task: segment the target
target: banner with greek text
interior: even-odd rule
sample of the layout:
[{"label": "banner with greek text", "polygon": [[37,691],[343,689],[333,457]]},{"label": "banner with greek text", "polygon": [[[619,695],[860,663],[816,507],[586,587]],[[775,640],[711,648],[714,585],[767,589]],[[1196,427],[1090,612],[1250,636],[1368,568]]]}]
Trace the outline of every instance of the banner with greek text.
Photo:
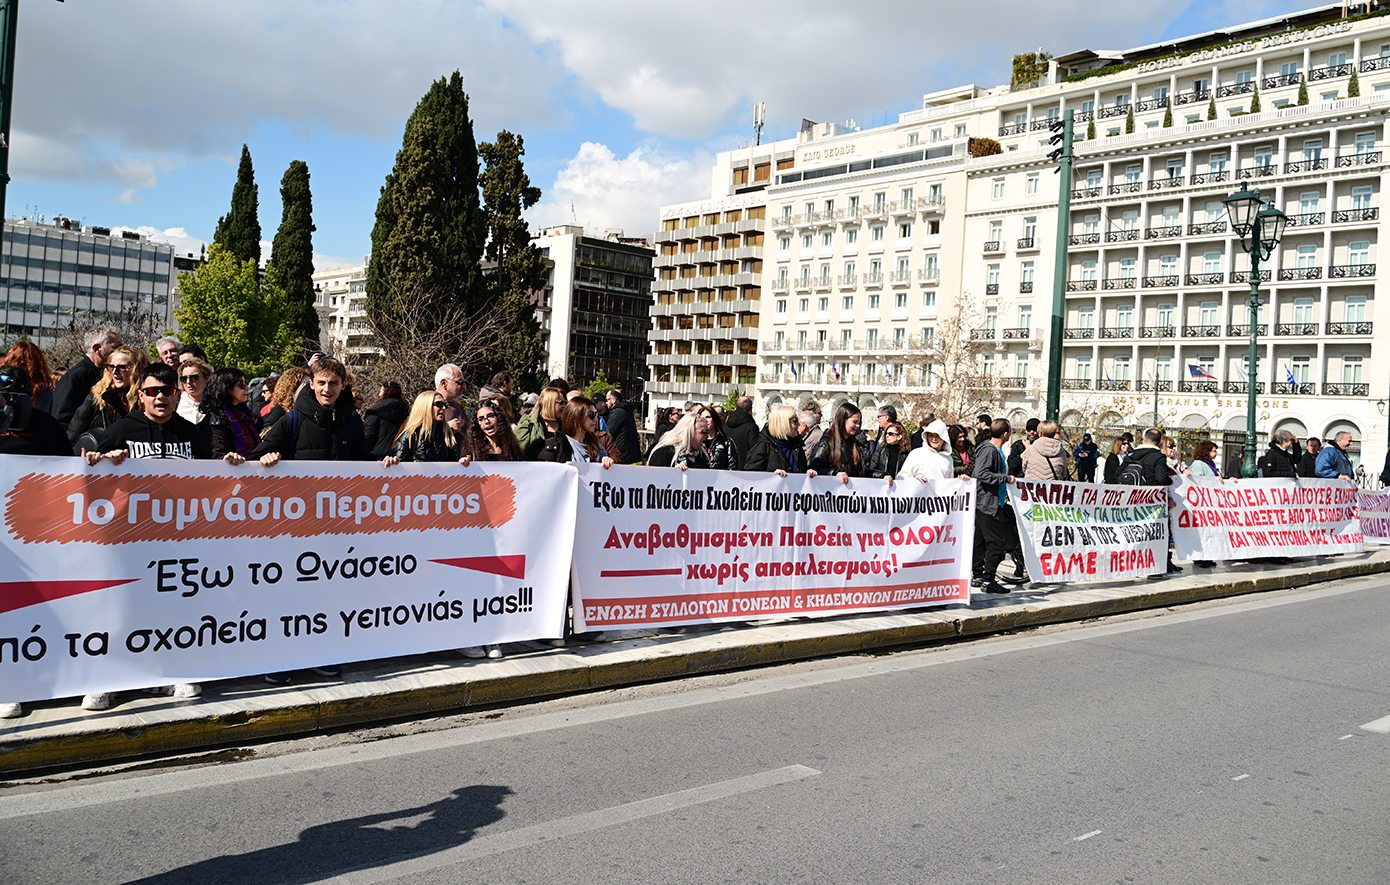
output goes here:
[{"label": "banner with greek text", "polygon": [[1363,552],[1364,541],[1358,513],[1359,489],[1345,481],[1325,479],[1245,479],[1224,481],[1184,477],[1169,490],[1175,506],[1171,512],[1171,529],[1177,552],[1184,558],[1215,561],[1257,558],[1311,556]]},{"label": "banner with greek text", "polygon": [[1103,581],[1145,577],[1166,572],[1168,540],[1167,488],[1049,481],[1019,480],[1008,489],[1030,578],[1036,583],[1057,583]]},{"label": "banner with greek text", "polygon": [[250,675],[562,634],[576,487],[574,469],[550,464],[404,465],[285,461],[273,468],[212,462],[137,460],[89,467],[77,458],[0,457],[0,701],[23,701]]},{"label": "banner with greek text", "polygon": [[1364,540],[1368,543],[1390,543],[1390,490],[1383,490],[1374,492],[1363,490],[1359,491],[1359,517]]},{"label": "banner with greek text", "polygon": [[761,473],[594,466],[581,467],[574,564],[575,629],[588,630],[739,621],[789,615],[822,615],[968,602],[973,533],[974,483],[967,480],[899,481],[890,489],[884,480],[789,477]]}]

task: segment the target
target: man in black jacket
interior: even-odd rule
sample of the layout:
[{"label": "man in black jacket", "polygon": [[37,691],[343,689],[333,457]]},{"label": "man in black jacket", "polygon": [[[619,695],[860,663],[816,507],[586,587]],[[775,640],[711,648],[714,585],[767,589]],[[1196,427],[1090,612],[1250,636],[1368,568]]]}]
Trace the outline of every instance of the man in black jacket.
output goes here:
[{"label": "man in black jacket", "polygon": [[[212,459],[210,437],[205,426],[196,425],[176,413],[179,395],[175,370],[160,361],[149,366],[141,373],[138,387],[142,410],[132,412],[109,427],[102,438],[97,452],[85,452],[88,464],[95,465],[102,460],[108,460],[118,466],[128,457],[138,459],[173,459],[177,460]],[[244,464],[245,458],[233,450],[222,459],[235,465]]]},{"label": "man in black jacket", "polygon": [[608,391],[605,398],[608,408],[606,421],[609,434],[612,436],[614,443],[626,464],[639,464],[642,460],[642,451],[634,416],[635,410],[633,405],[623,400],[621,390],[615,388]]},{"label": "man in black jacket", "polygon": [[409,417],[410,406],[403,401],[401,386],[392,380],[381,383],[378,401],[367,410],[364,422],[365,443],[371,456],[376,460],[392,454],[396,435]]},{"label": "man in black jacket", "polygon": [[56,386],[53,398],[52,415],[63,428],[67,427],[76,411],[95,385],[102,377],[107,358],[113,351],[122,346],[121,336],[113,328],[101,328],[89,334],[85,340],[87,349],[84,357],[66,371]]},{"label": "man in black jacket", "polygon": [[1041,421],[1035,417],[1027,420],[1025,427],[1025,435],[1013,442],[1007,461],[1008,471],[1011,476],[1021,477],[1023,473],[1022,455],[1032,443],[1036,441],[1039,435],[1038,431]]},{"label": "man in black jacket", "polygon": [[1281,429],[1272,433],[1269,449],[1257,460],[1258,475],[1264,478],[1296,478],[1297,474],[1288,456],[1288,452],[1292,447],[1295,438],[1290,431]]},{"label": "man in black jacket", "polygon": [[[1126,460],[1126,464],[1137,464],[1141,470],[1142,480],[1141,484],[1147,486],[1170,486],[1172,481],[1168,468],[1167,458],[1160,446],[1163,436],[1162,431],[1156,428],[1149,428],[1144,433],[1143,442],[1132,449]],[[1167,570],[1169,574],[1181,572],[1182,568],[1173,563],[1171,545],[1168,553]]]},{"label": "man in black jacket", "polygon": [[727,416],[723,429],[726,435],[732,439],[738,454],[739,468],[743,469],[748,461],[749,453],[758,440],[760,431],[752,414],[753,398],[745,395],[737,400],[735,410]]},{"label": "man in black jacket", "polygon": [[350,398],[343,396],[347,374],[346,368],[334,358],[324,356],[315,362],[311,382],[299,392],[294,407],[266,432],[260,445],[252,453],[264,467],[272,467],[282,459],[360,461],[369,459],[361,422],[352,409]]},{"label": "man in black jacket", "polygon": [[1319,438],[1310,436],[1307,441],[1306,450],[1301,459],[1297,470],[1298,476],[1306,478],[1317,478],[1316,464],[1317,458],[1322,448],[1322,444]]}]

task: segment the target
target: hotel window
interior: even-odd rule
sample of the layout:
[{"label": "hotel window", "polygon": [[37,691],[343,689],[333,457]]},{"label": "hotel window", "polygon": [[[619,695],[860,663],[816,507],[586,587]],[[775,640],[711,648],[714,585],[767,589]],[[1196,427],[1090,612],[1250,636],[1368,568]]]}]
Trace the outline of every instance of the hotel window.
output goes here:
[{"label": "hotel window", "polygon": [[1131,357],[1127,356],[1118,356],[1115,360],[1115,380],[1118,382],[1125,382],[1130,381]]},{"label": "hotel window", "polygon": [[1025,126],[1027,122],[1027,116],[1026,112],[1016,112],[1013,117],[1014,125],[1019,126]]},{"label": "hotel window", "polygon": [[803,330],[797,333],[797,349],[800,351],[807,351],[808,335],[807,331]]},{"label": "hotel window", "polygon": [[792,219],[792,208],[789,204],[782,206],[782,212],[781,216],[783,223],[790,223]]},{"label": "hotel window", "polygon": [[915,132],[908,133],[907,144],[910,146],[919,144],[920,140],[919,133]]},{"label": "hotel window", "polygon": [[1349,296],[1346,301],[1344,321],[1350,323],[1364,323],[1366,320],[1367,296]]},{"label": "hotel window", "polygon": [[1138,230],[1139,222],[1137,210],[1127,210],[1122,213],[1121,220],[1121,227],[1123,231],[1129,232]]},{"label": "hotel window", "polygon": [[[823,296],[818,299],[817,306],[818,314],[823,315],[827,314],[829,310],[829,304],[830,300],[828,296]],[[825,333],[823,331],[817,334],[822,340],[822,346]]]},{"label": "hotel window", "polygon": [[1317,249],[1316,245],[1299,245],[1297,253],[1297,267],[1301,269],[1317,268]]},{"label": "hotel window", "polygon": [[869,269],[869,282],[877,283],[882,281],[882,264],[881,260],[875,259],[870,262]]},{"label": "hotel window", "polygon": [[1193,90],[1197,93],[1204,93],[1208,91],[1210,86],[1210,82],[1208,78],[1198,78],[1193,80]]},{"label": "hotel window", "polygon": [[833,244],[833,231],[827,231],[822,233],[822,245],[826,247],[831,247]]},{"label": "hotel window", "polygon": [[1037,216],[1024,217],[1023,224],[1023,238],[1035,241],[1037,233]]},{"label": "hotel window", "polygon": [[1153,89],[1152,96],[1153,100],[1159,104],[1166,102],[1169,94],[1169,86],[1161,86]]},{"label": "hotel window", "polygon": [[1083,381],[1088,381],[1091,379],[1092,359],[1090,356],[1077,357],[1076,367],[1077,379]]},{"label": "hotel window", "polygon": [[783,254],[789,253],[790,249],[791,238],[788,236],[779,237],[779,252]]},{"label": "hotel window", "polygon": [[905,281],[910,280],[910,259],[906,257],[900,257],[897,261],[896,279],[899,281]]},{"label": "hotel window", "polygon": [[899,291],[895,293],[895,308],[902,309],[907,309],[908,295],[906,291]]},{"label": "hotel window", "polygon": [[1125,172],[1125,182],[1130,184],[1139,183],[1142,178],[1142,164],[1131,164],[1126,167]]},{"label": "hotel window", "polygon": [[1349,244],[1349,265],[1362,266],[1370,264],[1370,258],[1369,241],[1357,241]]},{"label": "hotel window", "polygon": [[1159,257],[1159,270],[1160,276],[1167,277],[1175,277],[1178,273],[1178,255],[1174,254],[1166,254]]},{"label": "hotel window", "polygon": [[1237,73],[1235,76],[1235,84],[1243,84],[1253,82],[1253,71],[1243,71]]},{"label": "hotel window", "polygon": [[897,235],[899,240],[910,239],[912,232],[912,226],[911,222],[903,222],[898,224],[898,231]]},{"label": "hotel window", "polygon": [[814,202],[808,201],[804,203],[804,216],[806,221],[811,221],[815,214]]},{"label": "hotel window", "polygon": [[901,327],[893,329],[893,339],[895,347],[902,348],[906,343],[906,329]]},{"label": "hotel window", "polygon": [[997,328],[998,312],[998,307],[987,307],[984,322],[984,327],[989,330],[994,330]]},{"label": "hotel window", "polygon": [[1025,195],[1031,196],[1039,194],[1040,180],[1040,176],[1036,174],[1029,174],[1025,180]]},{"label": "hotel window", "polygon": [[856,245],[858,240],[858,228],[850,227],[846,232],[846,245]]},{"label": "hotel window", "polygon": [[1172,358],[1167,356],[1162,356],[1157,359],[1156,370],[1156,380],[1160,382],[1167,382],[1171,380],[1172,370]]},{"label": "hotel window", "polygon": [[1031,305],[1021,305],[1018,309],[1018,328],[1031,330],[1032,326],[1032,309]]},{"label": "hotel window", "polygon": [[781,331],[776,331],[774,337],[774,345],[773,349],[779,351],[781,350],[785,341],[785,332]]},{"label": "hotel window", "polygon": [[800,272],[799,283],[800,287],[805,288],[810,286],[811,276],[810,265],[800,265]]},{"label": "hotel window", "polygon": [[1301,214],[1305,214],[1317,213],[1319,206],[1321,193],[1317,191],[1301,192],[1300,197],[1299,210]]},{"label": "hotel window", "polygon": [[852,330],[844,329],[841,332],[840,350],[850,350],[852,341]]},{"label": "hotel window", "polygon": [[1081,114],[1086,114],[1093,113],[1095,105],[1094,100],[1088,100],[1081,102],[1079,109]]},{"label": "hotel window", "polygon": [[1120,108],[1124,108],[1128,106],[1130,102],[1130,96],[1128,92],[1119,94],[1115,98],[1115,107]]},{"label": "hotel window", "polygon": [[1214,326],[1219,324],[1219,318],[1220,304],[1212,302],[1207,302],[1200,305],[1199,318],[1199,324],[1203,326]]},{"label": "hotel window", "polygon": [[910,209],[913,207],[914,195],[914,188],[905,188],[900,191],[900,208],[905,209]]},{"label": "hotel window", "polygon": [[784,266],[779,268],[778,273],[778,279],[777,283],[778,287],[784,289],[788,287],[789,283],[789,269]]},{"label": "hotel window", "polygon": [[875,292],[868,295],[867,311],[876,312],[880,310],[881,297],[879,293]]},{"label": "hotel window", "polygon": [[800,316],[806,316],[809,312],[810,299],[804,297],[799,299],[798,306]]},{"label": "hotel window", "polygon": [[1303,140],[1303,160],[1307,162],[1315,161],[1321,159],[1321,156],[1323,144],[1321,139]]},{"label": "hotel window", "polygon": [[1328,59],[1328,67],[1336,67],[1344,65],[1347,63],[1347,54],[1344,52],[1338,53],[1329,54]]},{"label": "hotel window", "polygon": [[1102,170],[1094,169],[1088,171],[1086,185],[1088,189],[1099,189],[1102,185]]},{"label": "hotel window", "polygon": [[939,256],[933,253],[925,256],[924,266],[925,270],[925,278],[928,280],[936,280],[939,275]]},{"label": "hotel window", "polygon": [[1209,252],[1204,254],[1203,259],[1203,273],[1208,274],[1222,273],[1222,264],[1223,254],[1220,252]]},{"label": "hotel window", "polygon": [[1120,260],[1120,278],[1123,280],[1132,280],[1136,278],[1137,260],[1131,257],[1127,257]]},{"label": "hotel window", "polygon": [[1363,133],[1357,135],[1355,141],[1355,150],[1356,154],[1361,155],[1373,151],[1376,144],[1376,137],[1374,133]]},{"label": "hotel window", "polygon": [[885,230],[883,226],[876,226],[871,228],[871,242],[882,242],[884,239],[884,234]]},{"label": "hotel window", "polygon": [[1215,376],[1215,357],[1204,356],[1197,359],[1198,366],[1202,369],[1203,372],[1209,375]]},{"label": "hotel window", "polygon": [[989,233],[990,235],[989,242],[997,244],[1002,247],[1002,228],[1003,224],[1002,220],[993,220],[990,222]]},{"label": "hotel window", "polygon": [[1209,168],[1212,173],[1225,172],[1227,166],[1228,156],[1226,152],[1213,152],[1210,157],[1209,164]]},{"label": "hotel window", "polygon": [[843,275],[846,283],[850,283],[854,281],[856,273],[856,261],[846,261],[843,266]]},{"label": "hotel window", "polygon": [[1157,305],[1156,314],[1156,325],[1160,328],[1171,328],[1174,324],[1175,309],[1173,304],[1169,303],[1165,303]]},{"label": "hotel window", "polygon": [[1030,283],[1034,282],[1035,265],[1034,261],[1023,261],[1020,268],[1020,278],[1022,283]]},{"label": "hotel window", "polygon": [[1195,124],[1201,122],[1201,115],[1197,114],[1188,114],[1185,119],[1185,123],[1189,125]]},{"label": "hotel window", "polygon": [[1060,108],[1054,106],[1047,109],[1046,116],[1049,121],[1055,120],[1060,118],[1061,114]]},{"label": "hotel window", "polygon": [[784,315],[787,313],[787,299],[783,298],[784,299],[777,299],[776,304],[776,313]]},{"label": "hotel window", "polygon": [[1099,231],[1099,214],[1084,215],[1083,222],[1083,234],[1097,234]]},{"label": "hotel window", "polygon": [[1343,356],[1342,375],[1342,384],[1358,384],[1362,383],[1363,358],[1360,356]]},{"label": "hotel window", "polygon": [[852,295],[842,296],[842,313],[853,313],[853,308],[854,298]]},{"label": "hotel window", "polygon": [[802,235],[802,248],[808,250],[812,248],[813,244],[813,235],[809,233]]},{"label": "hotel window", "polygon": [[1085,330],[1092,330],[1094,327],[1094,307],[1081,307],[1078,312],[1078,321],[1077,328]]},{"label": "hotel window", "polygon": [[1281,76],[1286,77],[1296,76],[1299,72],[1299,62],[1295,61],[1281,64]]},{"label": "hotel window", "polygon": [[1272,166],[1273,160],[1273,147],[1266,146],[1257,148],[1254,152],[1254,166],[1264,169]]},{"label": "hotel window", "polygon": [[1015,358],[1015,363],[1016,367],[1015,376],[1017,378],[1026,380],[1029,376],[1030,362],[1027,354],[1018,354]]},{"label": "hotel window", "polygon": [[1339,97],[1339,93],[1335,91],[1330,92],[1325,92],[1320,95],[1320,100],[1325,102],[1337,100]]},{"label": "hotel window", "polygon": [[828,199],[824,201],[823,207],[825,216],[828,218],[834,215],[835,208],[835,201],[832,199]]},{"label": "hotel window", "polygon": [[886,192],[880,192],[873,195],[873,211],[876,213],[881,213],[886,211]]},{"label": "hotel window", "polygon": [[987,285],[998,286],[1000,278],[1000,264],[992,263],[987,266]]},{"label": "hotel window", "polygon": [[820,271],[819,284],[822,286],[829,286],[833,279],[831,271],[831,263],[825,262],[820,265]]},{"label": "hotel window", "polygon": [[937,142],[943,140],[943,131],[940,127],[935,129],[931,130],[930,139],[933,142]]},{"label": "hotel window", "polygon": [[967,125],[964,123],[957,123],[954,128],[954,138],[964,138],[967,134]]},{"label": "hotel window", "polygon": [[848,204],[847,217],[852,219],[858,217],[859,211],[860,198],[856,195],[848,198]]},{"label": "hotel window", "polygon": [[733,183],[736,185],[746,184],[748,180],[748,170],[745,166],[744,168],[733,169]]},{"label": "hotel window", "polygon": [[943,203],[943,187],[940,183],[929,185],[928,198],[931,203],[938,204]]},{"label": "hotel window", "polygon": [[[1164,206],[1162,225],[1165,228],[1175,228],[1181,226],[1181,206],[1177,205]],[[1179,166],[1179,176],[1181,173]]]},{"label": "hotel window", "polygon": [[1166,162],[1166,170],[1167,174],[1170,179],[1177,179],[1182,177],[1183,173],[1184,161],[1181,159],[1171,159]]},{"label": "hotel window", "polygon": [[1133,326],[1133,307],[1129,305],[1122,305],[1116,308],[1116,324],[1119,329],[1131,329]]},{"label": "hotel window", "polygon": [[1226,211],[1221,201],[1208,201],[1205,207],[1205,215],[1207,223],[1213,223],[1225,221]]},{"label": "hotel window", "polygon": [[1097,277],[1097,265],[1095,260],[1090,260],[1082,262],[1081,277],[1082,281],[1095,281]]},{"label": "hotel window", "polygon": [[936,289],[929,289],[923,291],[923,308],[934,308],[936,305]]},{"label": "hotel window", "polygon": [[1298,357],[1293,357],[1290,362],[1290,368],[1295,383],[1307,383],[1311,374],[1310,370],[1311,360],[1308,356],[1300,356]]},{"label": "hotel window", "polygon": [[1005,194],[1005,178],[995,178],[992,183],[992,198],[996,200],[1004,199]]},{"label": "hotel window", "polygon": [[1374,189],[1370,186],[1361,186],[1352,188],[1352,205],[1354,210],[1365,210],[1371,208],[1371,200]]},{"label": "hotel window", "polygon": [[1295,298],[1293,310],[1293,322],[1296,324],[1310,324],[1315,322],[1314,315],[1314,299],[1306,297]]}]

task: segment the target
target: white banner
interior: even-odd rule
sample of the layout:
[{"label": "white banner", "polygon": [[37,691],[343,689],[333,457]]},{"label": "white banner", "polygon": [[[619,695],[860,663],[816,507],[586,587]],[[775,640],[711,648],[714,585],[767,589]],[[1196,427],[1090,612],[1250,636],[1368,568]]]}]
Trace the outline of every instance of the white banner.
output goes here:
[{"label": "white banner", "polygon": [[574,469],[550,464],[413,465],[286,461],[271,469],[212,462],[133,460],[91,468],[79,459],[0,455],[0,701],[23,701],[242,676],[562,634],[575,501]]},{"label": "white banner", "polygon": [[973,532],[974,484],[970,480],[898,481],[891,490],[883,480],[854,479],[846,486],[837,479],[707,470],[676,471],[672,469],[587,466],[581,469],[575,543],[574,576],[576,630],[586,630],[737,621],[787,615],[817,615],[968,602]]},{"label": "white banner", "polygon": [[1359,516],[1364,540],[1368,543],[1390,543],[1390,489],[1373,492],[1362,490],[1359,493]]},{"label": "white banner", "polygon": [[1324,555],[1364,551],[1364,542],[1358,514],[1359,489],[1345,481],[1325,479],[1246,479],[1225,481],[1184,477],[1169,489],[1175,504],[1171,514],[1172,533],[1179,556],[1199,560],[1221,560]]},{"label": "white banner", "polygon": [[1086,484],[1069,482],[1019,480],[1009,486],[1009,495],[1030,577],[1036,583],[1058,583],[1113,580],[1145,577],[1166,572],[1168,540],[1168,490],[1164,487]]}]

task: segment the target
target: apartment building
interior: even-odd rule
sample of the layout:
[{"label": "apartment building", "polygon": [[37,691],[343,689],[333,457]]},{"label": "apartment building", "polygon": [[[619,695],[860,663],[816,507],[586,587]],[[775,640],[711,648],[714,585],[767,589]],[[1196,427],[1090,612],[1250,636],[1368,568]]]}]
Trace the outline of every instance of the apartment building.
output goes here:
[{"label": "apartment building", "polygon": [[[1380,276],[1377,271],[1390,92],[1390,17],[1342,18],[1343,7],[1332,6],[1121,53],[1078,52],[1054,60],[1049,84],[996,97],[1002,154],[973,161],[967,171],[965,287],[984,292],[992,310],[976,334],[996,344],[990,367],[1012,390],[1015,415],[1038,414],[1046,379],[1045,348],[1063,347],[1063,417],[1093,425],[1147,424],[1225,432],[1228,446],[1243,445],[1249,384],[1256,385],[1259,433],[1288,428],[1300,437],[1348,432],[1384,451],[1390,353],[1373,335]],[[1059,183],[1045,152],[1048,123],[1071,108],[1078,135],[1067,225],[1066,316],[1062,342],[1045,341],[1051,308]],[[1289,216],[1282,244],[1260,268],[1261,310],[1250,315],[1250,259],[1228,226],[1222,200],[1246,184]],[[1248,366],[1250,324],[1258,327],[1258,366]]]},{"label": "apartment building", "polygon": [[321,343],[329,353],[361,363],[370,363],[382,352],[374,344],[366,308],[367,296],[365,286],[367,269],[365,265],[315,272],[312,276],[315,294],[315,308],[320,320]]}]

